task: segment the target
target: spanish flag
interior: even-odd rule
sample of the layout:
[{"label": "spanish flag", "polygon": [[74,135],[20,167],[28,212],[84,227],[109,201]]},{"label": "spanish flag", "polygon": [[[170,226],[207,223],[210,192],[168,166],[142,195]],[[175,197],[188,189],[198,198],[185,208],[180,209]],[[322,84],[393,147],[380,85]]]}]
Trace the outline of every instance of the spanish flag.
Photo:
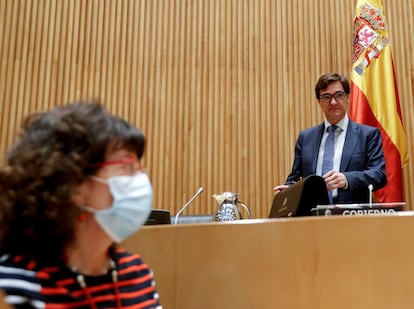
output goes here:
[{"label": "spanish flag", "polygon": [[376,127],[381,131],[383,142],[383,148],[386,162],[387,186],[376,192],[376,197],[379,202],[397,202],[404,201],[403,188],[402,167],[408,162],[407,143],[402,120],[400,105],[388,31],[388,24],[381,0],[357,0],[354,23],[354,35],[352,51],[351,95],[349,115],[352,120]]}]

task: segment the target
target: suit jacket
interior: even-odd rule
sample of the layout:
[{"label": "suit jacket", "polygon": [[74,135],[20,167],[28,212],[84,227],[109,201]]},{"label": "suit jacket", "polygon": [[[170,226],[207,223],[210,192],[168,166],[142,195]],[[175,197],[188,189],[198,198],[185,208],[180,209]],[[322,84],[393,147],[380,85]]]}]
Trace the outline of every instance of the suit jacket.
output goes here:
[{"label": "suit jacket", "polygon": [[[369,200],[369,194],[368,185],[372,184],[375,191],[385,186],[387,182],[385,167],[385,160],[382,147],[382,140],[381,135],[378,129],[373,127],[356,123],[350,120],[347,129],[340,166],[340,172],[346,176],[348,183],[347,189],[338,189],[338,195],[335,203],[367,203]],[[316,173],[318,154],[324,129],[324,123],[300,132],[296,144],[294,161],[290,175],[287,177],[286,184],[289,184],[302,178]]]}]

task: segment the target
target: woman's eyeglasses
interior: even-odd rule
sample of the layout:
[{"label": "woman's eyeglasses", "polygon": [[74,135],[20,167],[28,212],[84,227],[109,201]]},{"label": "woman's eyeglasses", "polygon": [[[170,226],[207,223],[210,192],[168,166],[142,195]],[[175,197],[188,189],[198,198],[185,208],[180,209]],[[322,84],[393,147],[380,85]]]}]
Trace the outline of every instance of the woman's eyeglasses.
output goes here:
[{"label": "woman's eyeglasses", "polygon": [[139,162],[136,157],[131,156],[120,160],[105,161],[92,164],[91,166],[95,168],[101,168],[107,166],[116,166],[117,171],[123,174],[126,174],[131,175],[138,172],[144,171],[143,167]]}]

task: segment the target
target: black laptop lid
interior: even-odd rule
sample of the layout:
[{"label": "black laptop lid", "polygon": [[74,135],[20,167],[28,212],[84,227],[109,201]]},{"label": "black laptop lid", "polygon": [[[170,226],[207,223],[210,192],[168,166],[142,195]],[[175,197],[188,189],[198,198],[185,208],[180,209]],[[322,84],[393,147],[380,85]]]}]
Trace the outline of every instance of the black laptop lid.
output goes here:
[{"label": "black laptop lid", "polygon": [[271,210],[269,214],[269,218],[289,217],[298,216],[308,216],[312,215],[311,210],[313,208],[317,205],[324,205],[329,204],[329,199],[326,185],[322,177],[315,175],[311,175],[290,186],[286,189],[276,194],[275,194],[272,205]]}]

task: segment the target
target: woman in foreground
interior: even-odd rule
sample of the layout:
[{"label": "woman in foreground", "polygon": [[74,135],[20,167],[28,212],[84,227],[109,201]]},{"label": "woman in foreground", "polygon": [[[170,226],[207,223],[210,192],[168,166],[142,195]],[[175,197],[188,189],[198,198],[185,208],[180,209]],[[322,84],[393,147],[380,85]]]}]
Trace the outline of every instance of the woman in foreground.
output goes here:
[{"label": "woman in foreground", "polygon": [[140,160],[143,154],[145,141],[141,131],[122,119],[111,115],[97,102],[79,102],[56,108],[48,112],[34,114],[26,118],[22,133],[7,154],[6,162],[0,170],[0,287],[4,292],[6,302],[17,308],[161,308],[152,272],[139,256],[125,251],[115,245],[140,229],[150,214],[152,201],[152,188],[148,176],[143,170]]}]

